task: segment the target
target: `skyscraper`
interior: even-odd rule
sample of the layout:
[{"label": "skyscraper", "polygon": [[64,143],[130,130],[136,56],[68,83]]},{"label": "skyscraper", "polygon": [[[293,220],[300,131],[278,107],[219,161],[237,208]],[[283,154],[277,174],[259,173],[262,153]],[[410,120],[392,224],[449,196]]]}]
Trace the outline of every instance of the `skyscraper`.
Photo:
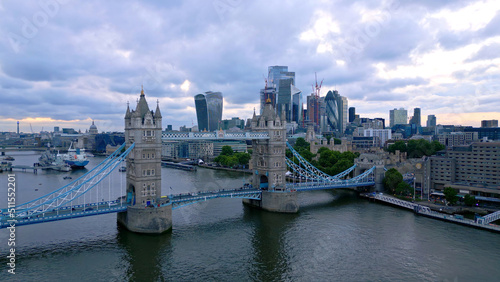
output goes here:
[{"label": "skyscraper", "polygon": [[209,131],[214,131],[218,129],[220,124],[222,120],[223,102],[223,97],[221,92],[213,92],[210,91],[206,92],[206,97],[208,113],[208,117]]},{"label": "skyscraper", "polygon": [[268,85],[276,89],[277,102],[276,100],[276,111],[280,117],[284,110],[287,122],[292,121],[292,88],[295,84],[295,72],[289,72],[287,66],[268,66]]},{"label": "skyscraper", "polygon": [[[341,133],[343,134],[347,126],[348,120],[348,101],[347,97],[343,96],[340,96],[342,101],[341,102],[341,107],[342,105],[341,111],[341,115],[340,115],[342,123]],[[336,91],[335,91],[335,92],[339,93]]]},{"label": "skyscraper", "polygon": [[347,104],[348,102],[346,97],[339,95],[338,91],[334,90],[333,91],[329,91],[324,99],[324,103],[323,118],[322,131],[335,132],[339,134],[339,136],[343,134],[347,125],[348,106]]},{"label": "skyscraper", "polygon": [[353,122],[355,118],[355,107],[349,107],[349,123]]},{"label": "skyscraper", "polygon": [[194,96],[195,102],[195,106],[197,114],[198,126],[198,131],[214,131],[218,129],[219,125],[222,120],[223,101],[222,92],[213,92],[209,91],[204,94],[199,94]]},{"label": "skyscraper", "polygon": [[394,110],[390,110],[390,127],[392,127],[398,124],[407,124],[407,110],[403,109],[405,108],[400,108],[399,110],[395,108]]},{"label": "skyscraper", "polygon": [[198,128],[199,131],[208,131],[208,112],[206,99],[204,94],[198,94],[194,96],[196,112],[197,116]]},{"label": "skyscraper", "polygon": [[332,91],[329,91],[326,96],[324,100],[325,106],[325,111],[326,123],[327,127],[324,127],[322,131],[326,131],[331,132],[339,131],[340,127],[340,120],[338,100],[334,95]]},{"label": "skyscraper", "polygon": [[435,128],[436,126],[436,116],[434,115],[428,115],[427,123],[427,127],[431,128]]},{"label": "skyscraper", "polygon": [[270,99],[272,104],[273,108],[276,108],[276,89],[272,86],[266,85],[266,87],[260,91],[260,114],[262,114],[264,108],[266,103],[267,99]]},{"label": "skyscraper", "polygon": [[414,108],[414,112],[413,116],[410,121],[410,124],[414,124],[418,127],[422,126],[421,125],[421,109],[419,108]]},{"label": "skyscraper", "polygon": [[312,123],[317,133],[318,132],[319,134],[320,118],[320,101],[317,101],[321,99],[322,98],[317,97],[313,94],[309,95],[311,96],[307,96],[307,114],[306,118],[308,122]]},{"label": "skyscraper", "polygon": [[303,108],[302,93],[299,89],[292,85],[292,121],[294,121],[298,124],[302,123],[303,115]]}]

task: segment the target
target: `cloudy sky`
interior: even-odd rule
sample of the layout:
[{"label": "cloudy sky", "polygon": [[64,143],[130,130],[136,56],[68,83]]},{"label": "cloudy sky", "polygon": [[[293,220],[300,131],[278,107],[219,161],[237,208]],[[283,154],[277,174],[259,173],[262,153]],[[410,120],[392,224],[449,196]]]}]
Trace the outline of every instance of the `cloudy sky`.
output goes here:
[{"label": "cloudy sky", "polygon": [[30,122],[35,132],[57,126],[86,130],[94,119],[99,130],[123,130],[123,119],[127,101],[134,109],[142,83],[149,103],[154,107],[158,99],[163,116],[163,127],[170,123],[176,128],[182,125],[191,126],[196,123],[193,95],[207,91],[221,91],[224,96],[224,119],[236,116],[247,119],[258,105],[259,91],[264,85],[264,78],[270,65],[286,65],[296,73],[296,86],[309,96],[316,71],[319,80],[323,79],[322,96],[330,89],[337,89],[363,117],[387,117],[390,109],[404,107],[411,112],[414,107],[421,107],[424,124],[428,114],[435,114],[440,124],[458,124],[478,126],[481,119],[500,119],[500,1],[423,0],[365,1],[267,1],[218,0],[200,1],[82,1],[63,0],[19,1],[0,1],[0,131],[15,131],[17,119],[21,122],[21,131],[30,132]]}]

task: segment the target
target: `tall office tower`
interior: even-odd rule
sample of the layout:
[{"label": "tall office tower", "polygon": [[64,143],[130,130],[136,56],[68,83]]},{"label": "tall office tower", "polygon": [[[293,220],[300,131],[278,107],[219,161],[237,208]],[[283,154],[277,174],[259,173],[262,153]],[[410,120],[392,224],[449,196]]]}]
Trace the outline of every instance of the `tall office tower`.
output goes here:
[{"label": "tall office tower", "polygon": [[349,107],[349,123],[353,122],[355,118],[355,107]]},{"label": "tall office tower", "polygon": [[198,130],[201,131],[210,131],[210,132],[218,130],[219,125],[222,121],[223,99],[221,92],[213,92],[209,91],[204,94],[199,94],[194,96],[198,123]]},{"label": "tall office tower", "polygon": [[313,92],[310,96],[307,96],[307,113],[306,120],[312,124],[317,132],[320,132],[318,131],[320,124],[320,98],[315,96]]},{"label": "tall office tower", "polygon": [[292,121],[294,121],[298,124],[300,125],[303,119],[303,104],[302,93],[299,89],[292,85]]},{"label": "tall office tower", "polygon": [[414,112],[413,116],[410,121],[410,124],[414,124],[418,127],[422,126],[421,125],[421,109],[419,108],[414,108]]},{"label": "tall office tower", "polygon": [[195,104],[196,111],[198,124],[198,128],[200,132],[204,131],[208,131],[208,112],[206,99],[204,94],[198,94],[194,96]]},{"label": "tall office tower", "polygon": [[293,79],[287,78],[289,79],[280,79],[279,82],[279,89],[277,97],[277,114],[280,116],[284,113],[287,122],[291,122],[291,116],[292,102],[291,91],[293,84]]},{"label": "tall office tower", "polygon": [[324,116],[322,130],[330,132],[335,132],[342,136],[347,126],[348,106],[348,102],[346,97],[339,95],[338,91],[334,90],[333,91],[329,91],[324,99],[324,111],[322,111]]},{"label": "tall office tower", "polygon": [[325,108],[325,116],[326,126],[322,126],[322,131],[333,132],[338,132],[340,129],[340,118],[338,101],[332,92],[333,91],[329,91],[326,96],[324,100]]},{"label": "tall office tower", "polygon": [[498,120],[482,120],[481,123],[481,128],[494,128],[498,127]]},{"label": "tall office tower", "polygon": [[17,133],[19,136],[19,121],[17,121]]},{"label": "tall office tower", "polygon": [[268,85],[263,89],[261,89],[260,94],[260,114],[262,114],[264,108],[266,103],[267,99],[270,99],[272,104],[273,108],[276,108],[276,89],[273,87]]},{"label": "tall office tower", "polygon": [[289,72],[287,66],[268,66],[268,84],[276,89],[276,94],[277,98],[276,105],[276,111],[280,117],[284,110],[287,122],[290,122],[292,119],[292,86],[295,85],[295,72]]},{"label": "tall office tower", "polygon": [[344,133],[348,123],[348,101],[347,97],[343,96],[340,96],[342,101],[341,102],[342,109],[341,112],[341,119],[342,123],[341,134],[343,134]]},{"label": "tall office tower", "polygon": [[394,125],[401,124],[407,124],[407,110],[403,109],[405,108],[400,108],[399,110],[395,108],[394,110],[390,110],[390,127],[393,127]]},{"label": "tall office tower", "polygon": [[434,115],[428,115],[427,123],[427,127],[431,128],[435,128],[436,126],[436,116]]},{"label": "tall office tower", "polygon": [[223,97],[221,92],[215,92],[207,91],[206,94],[207,106],[208,112],[208,116],[209,130],[212,131],[218,130],[220,124],[222,120],[223,102]]}]

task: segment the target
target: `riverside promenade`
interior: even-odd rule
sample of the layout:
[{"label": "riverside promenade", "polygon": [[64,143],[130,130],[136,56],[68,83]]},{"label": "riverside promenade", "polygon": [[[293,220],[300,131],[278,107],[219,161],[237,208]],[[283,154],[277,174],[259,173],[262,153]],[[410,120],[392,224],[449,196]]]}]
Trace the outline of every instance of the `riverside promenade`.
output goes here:
[{"label": "riverside promenade", "polygon": [[398,198],[388,195],[380,193],[363,193],[359,195],[361,196],[376,201],[410,210],[411,210],[417,214],[436,219],[444,221],[451,222],[472,227],[490,231],[500,233],[500,226],[490,223],[480,223],[484,217],[480,217],[477,221],[465,218],[433,211],[429,207],[420,204],[402,200]]}]

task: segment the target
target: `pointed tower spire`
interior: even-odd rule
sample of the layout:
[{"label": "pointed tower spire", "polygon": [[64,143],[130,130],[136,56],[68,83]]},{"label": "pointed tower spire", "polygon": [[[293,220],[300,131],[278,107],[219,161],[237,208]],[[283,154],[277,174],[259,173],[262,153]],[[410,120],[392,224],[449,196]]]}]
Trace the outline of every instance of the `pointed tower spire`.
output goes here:
[{"label": "pointed tower spire", "polygon": [[162,117],[159,106],[159,101],[157,98],[157,107],[155,111],[154,117],[156,118],[160,118]]},{"label": "pointed tower spire", "polygon": [[145,96],[143,88],[143,85],[141,85],[141,92],[140,97],[144,97]]},{"label": "pointed tower spire", "polygon": [[131,114],[129,106],[129,101],[127,101],[127,108],[125,118],[129,118]]}]

